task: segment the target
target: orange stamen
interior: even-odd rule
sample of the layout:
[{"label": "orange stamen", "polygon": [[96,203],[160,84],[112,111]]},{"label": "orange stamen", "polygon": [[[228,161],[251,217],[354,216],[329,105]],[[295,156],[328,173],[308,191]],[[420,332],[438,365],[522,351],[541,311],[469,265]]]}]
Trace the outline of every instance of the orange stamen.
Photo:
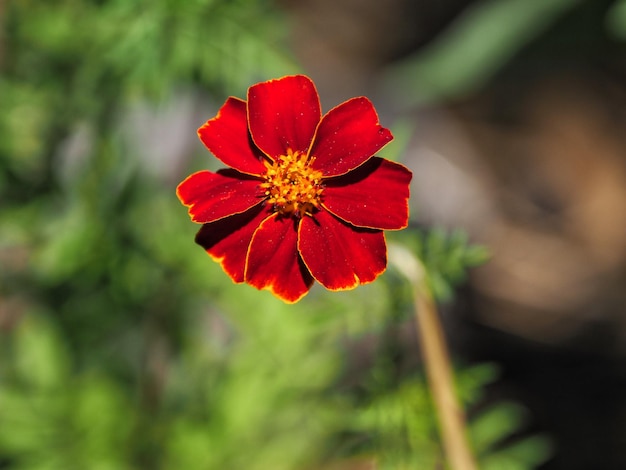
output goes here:
[{"label": "orange stamen", "polygon": [[314,209],[318,207],[323,189],[321,184],[323,173],[310,167],[315,158],[308,158],[306,154],[288,149],[287,154],[279,156],[274,162],[264,162],[267,169],[265,177],[266,182],[261,184],[268,202],[274,206],[275,210],[285,215],[294,215],[298,217],[305,215],[311,215]]}]

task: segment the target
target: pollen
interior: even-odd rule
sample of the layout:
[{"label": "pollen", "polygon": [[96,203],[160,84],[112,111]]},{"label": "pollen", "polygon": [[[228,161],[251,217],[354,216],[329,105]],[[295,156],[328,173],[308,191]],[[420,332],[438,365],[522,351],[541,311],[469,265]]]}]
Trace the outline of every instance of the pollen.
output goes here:
[{"label": "pollen", "polygon": [[273,162],[265,162],[266,169],[265,182],[261,184],[268,203],[273,205],[276,211],[284,215],[300,217],[312,214],[315,208],[319,206],[323,190],[322,181],[323,173],[310,167],[315,157],[309,158],[306,154],[288,149],[287,154],[279,157]]}]

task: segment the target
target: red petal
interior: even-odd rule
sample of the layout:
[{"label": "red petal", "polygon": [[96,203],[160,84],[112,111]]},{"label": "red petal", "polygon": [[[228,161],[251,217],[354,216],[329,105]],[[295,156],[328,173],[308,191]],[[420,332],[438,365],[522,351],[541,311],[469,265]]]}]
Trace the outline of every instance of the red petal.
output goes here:
[{"label": "red petal", "polygon": [[353,227],[341,221],[326,211],[321,210],[312,217],[304,217],[300,225],[298,248],[306,266],[315,279],[327,288],[333,290],[342,290],[354,288],[359,284],[369,283],[385,270],[387,261],[385,239],[382,231]]},{"label": "red petal", "polygon": [[278,213],[266,219],[255,232],[251,242],[246,266],[245,279],[247,283],[259,289],[269,289],[273,294],[287,302],[296,302],[307,293],[313,283],[313,279],[302,262],[297,249],[297,238],[296,221],[290,218],[280,217]]},{"label": "red petal", "polygon": [[246,174],[257,175],[265,174],[266,169],[263,163],[264,156],[251,140],[248,130],[246,102],[230,96],[226,101],[215,118],[211,119],[198,129],[198,135],[207,148],[220,160],[228,166]]},{"label": "red petal", "polygon": [[395,230],[405,228],[408,224],[408,210],[409,186],[412,175],[408,169],[401,165],[375,156],[356,169],[342,176],[325,180],[325,184],[323,205],[331,212],[340,218],[356,226],[383,229]]},{"label": "red petal", "polygon": [[372,104],[367,98],[359,97],[343,103],[329,111],[322,119],[317,129],[310,155],[314,157],[313,167],[323,172],[324,176],[335,176],[343,174],[359,166],[394,138],[390,131],[380,126],[377,114]]},{"label": "red petal", "polygon": [[234,214],[243,212],[258,204],[263,196],[259,180],[232,170],[221,170],[216,173],[202,171],[192,174],[177,187],[177,194],[182,203],[189,208],[189,213],[192,221],[199,223],[208,223]]},{"label": "red petal", "polygon": [[226,273],[237,283],[243,282],[246,258],[252,236],[263,220],[270,215],[263,203],[244,213],[238,214],[203,225],[195,237],[195,241],[204,248],[215,261],[219,262]]},{"label": "red petal", "polygon": [[274,159],[281,155],[286,155],[288,149],[295,151],[308,152],[316,127],[320,120],[321,110],[318,94],[312,81],[307,76],[297,75],[260,83],[249,88],[248,93],[248,116],[250,132],[256,145],[270,157]]}]

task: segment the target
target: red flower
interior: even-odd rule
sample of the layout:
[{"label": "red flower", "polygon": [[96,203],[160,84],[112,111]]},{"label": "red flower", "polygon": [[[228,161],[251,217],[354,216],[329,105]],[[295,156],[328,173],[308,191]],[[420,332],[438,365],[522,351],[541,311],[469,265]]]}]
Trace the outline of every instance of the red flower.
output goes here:
[{"label": "red flower", "polygon": [[408,201],[411,172],[403,166],[372,155],[393,139],[390,131],[380,126],[377,115],[370,101],[362,96],[340,104],[322,117],[318,94],[309,77],[299,75],[286,77],[257,84],[248,89],[248,102],[232,97],[228,98],[216,116],[198,129],[199,138],[215,156],[230,168],[213,172],[201,171],[191,175],[178,186],[177,195],[195,222],[204,224],[195,239],[235,282],[245,282],[259,289],[268,289],[284,301],[296,302],[307,293],[315,280],[330,290],[346,290],[372,281],[386,269],[387,257],[383,229],[396,230],[406,227],[408,220]]}]

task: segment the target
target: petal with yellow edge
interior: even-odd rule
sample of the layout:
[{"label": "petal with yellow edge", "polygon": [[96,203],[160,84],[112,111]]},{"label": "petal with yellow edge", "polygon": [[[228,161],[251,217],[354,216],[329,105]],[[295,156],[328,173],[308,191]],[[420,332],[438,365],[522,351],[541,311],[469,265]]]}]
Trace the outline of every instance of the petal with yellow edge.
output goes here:
[{"label": "petal with yellow edge", "polygon": [[216,173],[208,171],[201,171],[193,174],[183,181],[177,188],[177,194],[182,203],[187,206],[192,220],[197,223],[208,223],[238,213],[244,212],[261,201],[263,193],[259,185],[261,180],[240,173],[233,170],[221,170]]},{"label": "petal with yellow edge", "polygon": [[321,108],[318,95],[313,83],[307,76],[297,75],[268,81],[251,86],[248,92],[248,119],[250,132],[256,145],[271,158],[275,159],[282,155],[286,155],[289,150],[306,153],[309,148],[317,125],[321,115]]},{"label": "petal with yellow edge", "polygon": [[404,228],[408,225],[409,208],[409,186],[412,176],[411,172],[404,166],[378,157],[374,157],[356,169],[342,176],[325,180],[323,206],[340,218],[356,226],[390,230],[398,230]]},{"label": "petal with yellow edge", "polygon": [[297,301],[305,295],[313,284],[313,279],[307,270],[299,256],[297,246],[297,232],[296,227],[297,221],[290,217],[282,217],[278,212],[263,221],[254,234],[249,248],[245,274],[245,281],[256,288],[270,290],[273,294],[287,302],[292,303]]},{"label": "petal with yellow edge", "polygon": [[331,214],[322,210],[317,213],[312,217],[304,217],[300,223],[298,248],[301,256],[314,279],[330,290],[347,290],[372,281],[385,270],[387,262],[387,256],[384,236],[382,231],[355,227],[340,220]]},{"label": "petal with yellow edge", "polygon": [[312,166],[323,173],[327,177],[340,175],[354,169],[366,161],[393,139],[391,132],[380,125],[378,117],[371,102],[367,98],[359,97],[345,102],[330,110],[327,114],[323,116],[316,131],[313,145],[309,153],[312,158]]},{"label": "petal with yellow edge", "polygon": [[266,208],[261,204],[245,212],[221,219],[211,223],[204,224],[196,235],[195,241],[204,248],[209,255],[216,261],[220,263],[225,272],[229,275],[234,282],[239,283],[244,282],[244,275],[246,259],[249,246],[254,233],[264,219],[270,215]]},{"label": "petal with yellow edge", "polygon": [[262,153],[253,143],[249,135],[247,117],[247,106],[245,101],[230,96],[220,109],[216,117],[209,120],[197,130],[200,139],[211,153],[226,165],[243,173],[254,175],[259,175],[265,172],[264,162],[265,158]]}]

